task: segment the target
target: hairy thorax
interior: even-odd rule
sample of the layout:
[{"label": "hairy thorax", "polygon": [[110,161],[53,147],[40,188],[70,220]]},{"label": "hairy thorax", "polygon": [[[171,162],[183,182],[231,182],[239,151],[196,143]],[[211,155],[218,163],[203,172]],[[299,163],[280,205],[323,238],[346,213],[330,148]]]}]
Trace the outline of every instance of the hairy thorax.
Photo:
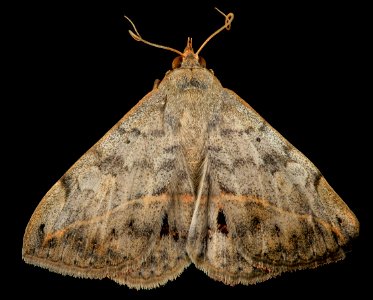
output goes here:
[{"label": "hairy thorax", "polygon": [[195,103],[194,104],[195,98],[189,95],[194,93],[193,92],[187,93],[185,99],[183,99],[184,105],[183,104],[184,109],[180,115],[180,141],[186,161],[188,165],[190,171],[193,177],[197,177],[199,172],[198,172],[201,165],[205,156],[205,146],[207,138],[206,134],[207,132],[207,122],[199,122],[205,117],[203,112],[198,108],[200,106]]},{"label": "hairy thorax", "polygon": [[211,119],[214,109],[210,109],[219,104],[213,92],[217,91],[216,87],[221,87],[220,82],[215,79],[211,71],[204,68],[180,69],[172,71],[166,75],[165,82],[169,82],[172,89],[173,101],[167,101],[167,106],[172,109],[175,121],[172,125],[174,130],[179,131],[180,143],[190,174],[195,180],[199,175],[200,168],[206,155],[206,143],[208,136],[208,126]]}]

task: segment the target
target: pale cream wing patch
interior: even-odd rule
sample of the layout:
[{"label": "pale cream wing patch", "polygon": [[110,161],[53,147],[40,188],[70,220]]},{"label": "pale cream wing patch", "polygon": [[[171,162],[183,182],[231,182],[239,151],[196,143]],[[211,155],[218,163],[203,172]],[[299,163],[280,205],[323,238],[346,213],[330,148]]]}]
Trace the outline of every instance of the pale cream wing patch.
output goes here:
[{"label": "pale cream wing patch", "polygon": [[50,269],[56,272],[80,277],[97,278],[109,277],[118,282],[136,288],[156,286],[176,277],[190,262],[185,251],[185,244],[193,207],[193,190],[177,144],[165,120],[167,112],[167,97],[159,90],[153,90],[70,168],[45,196],[35,211],[26,229],[23,244],[23,257],[26,262]]},{"label": "pale cream wing patch", "polygon": [[217,125],[209,129],[209,141],[204,180],[200,199],[194,213],[187,248],[192,261],[212,277],[229,284],[245,283],[250,284],[265,280],[285,271],[312,267],[344,258],[343,248],[350,240],[358,235],[359,224],[355,216],[330,186],[315,166],[266,122],[248,105],[233,92],[225,89],[222,96],[223,101]]}]

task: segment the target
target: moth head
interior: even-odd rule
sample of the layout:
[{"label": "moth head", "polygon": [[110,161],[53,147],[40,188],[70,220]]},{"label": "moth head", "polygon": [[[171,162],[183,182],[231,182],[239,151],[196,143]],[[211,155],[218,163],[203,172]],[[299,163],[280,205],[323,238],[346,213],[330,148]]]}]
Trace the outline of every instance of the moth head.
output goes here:
[{"label": "moth head", "polygon": [[183,68],[206,68],[206,62],[204,58],[199,56],[197,56],[199,55],[194,53],[192,46],[192,39],[188,38],[186,47],[183,54],[178,56],[173,60],[172,65],[172,69]]}]

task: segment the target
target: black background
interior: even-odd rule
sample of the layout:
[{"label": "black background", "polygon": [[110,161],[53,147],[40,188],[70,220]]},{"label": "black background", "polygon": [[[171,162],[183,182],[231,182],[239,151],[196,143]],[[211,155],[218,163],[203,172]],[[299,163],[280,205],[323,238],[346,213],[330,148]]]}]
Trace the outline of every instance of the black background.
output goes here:
[{"label": "black background", "polygon": [[[81,293],[88,297],[101,296],[122,298],[156,296],[176,298],[180,296],[226,298],[279,296],[296,297],[330,295],[342,295],[351,290],[356,296],[366,291],[368,279],[364,273],[369,264],[368,247],[369,183],[365,171],[370,165],[368,141],[368,96],[362,92],[367,83],[365,75],[365,54],[368,37],[364,35],[367,19],[363,16],[366,8],[341,4],[285,4],[281,2],[253,4],[248,1],[201,1],[195,2],[129,1],[45,1],[20,3],[8,25],[11,30],[6,87],[10,92],[6,98],[12,109],[3,111],[4,117],[11,116],[12,120],[4,129],[5,134],[3,147],[11,157],[4,162],[11,165],[5,189],[12,191],[7,203],[15,206],[10,213],[13,239],[12,266],[8,272],[8,279],[18,283],[20,287],[13,292],[25,292],[31,296],[48,297]],[[177,279],[160,288],[149,291],[134,291],[108,280],[83,280],[57,274],[23,263],[21,259],[22,236],[28,220],[42,197],[67,169],[152,88],[155,79],[162,79],[166,71],[170,69],[174,53],[155,48],[136,42],[128,35],[129,24],[123,17],[124,13],[131,18],[144,38],[183,51],[188,36],[193,37],[195,51],[209,35],[223,24],[224,18],[214,10],[214,5],[226,12],[235,12],[231,32],[224,31],[213,39],[201,53],[224,86],[236,92],[318,167],[333,187],[357,215],[361,223],[361,235],[352,245],[352,250],[344,261],[316,269],[296,272],[253,286],[230,287],[210,279],[202,272],[191,266]]]}]

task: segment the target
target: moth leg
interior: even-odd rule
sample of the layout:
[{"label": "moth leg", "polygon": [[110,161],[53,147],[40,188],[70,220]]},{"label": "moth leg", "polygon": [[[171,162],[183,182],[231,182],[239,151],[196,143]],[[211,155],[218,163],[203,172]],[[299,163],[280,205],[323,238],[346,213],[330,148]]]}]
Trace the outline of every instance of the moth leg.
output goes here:
[{"label": "moth leg", "polygon": [[154,82],[152,91],[153,90],[159,89],[158,88],[158,87],[161,81],[158,79],[157,78]]}]

